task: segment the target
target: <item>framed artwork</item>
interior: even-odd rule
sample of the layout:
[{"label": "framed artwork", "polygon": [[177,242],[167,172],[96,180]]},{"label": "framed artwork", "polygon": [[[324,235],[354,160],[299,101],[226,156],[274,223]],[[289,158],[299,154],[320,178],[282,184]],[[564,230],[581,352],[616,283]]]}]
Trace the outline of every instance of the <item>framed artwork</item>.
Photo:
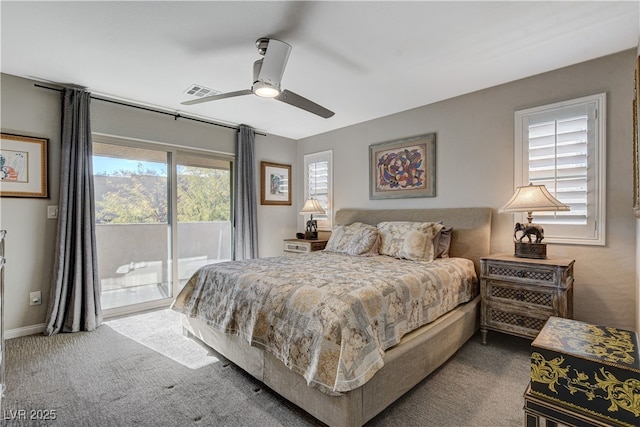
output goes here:
[{"label": "framed artwork", "polygon": [[291,205],[291,165],[273,163],[261,161],[261,205]]},{"label": "framed artwork", "polygon": [[23,197],[48,198],[47,171],[48,139],[23,136],[2,133],[0,144],[0,197]]},{"label": "framed artwork", "polygon": [[436,133],[431,133],[425,135],[370,145],[369,149],[370,167],[370,199],[429,197],[435,197],[435,149]]}]

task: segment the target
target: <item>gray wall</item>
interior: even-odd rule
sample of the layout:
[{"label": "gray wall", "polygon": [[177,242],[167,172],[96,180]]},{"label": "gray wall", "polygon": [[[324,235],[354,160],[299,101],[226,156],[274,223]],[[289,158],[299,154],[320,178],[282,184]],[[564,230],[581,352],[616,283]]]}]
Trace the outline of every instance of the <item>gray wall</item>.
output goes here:
[{"label": "gray wall", "polygon": [[[56,165],[60,163],[60,93],[34,87],[34,82],[3,74],[0,81],[1,87],[1,116],[2,132],[47,138],[49,139],[48,163],[49,167],[48,179],[49,199],[13,198],[0,198],[0,227],[7,230],[6,247],[7,264],[5,268],[5,329],[26,328],[43,323],[45,318],[54,256],[53,242],[56,234],[57,221],[46,219],[47,205],[57,205],[58,191],[59,169]],[[43,305],[29,306],[29,292],[42,290]]]},{"label": "gray wall", "polygon": [[[486,206],[497,210],[513,195],[514,155],[514,111],[521,109],[602,92],[607,92],[607,213],[606,246],[548,245],[549,256],[576,259],[575,272],[574,317],[580,320],[630,329],[635,329],[635,279],[636,223],[632,208],[632,103],[636,49],[469,94],[364,123],[308,138],[299,141],[297,165],[302,165],[304,154],[333,148],[334,208],[416,208]],[[368,200],[368,148],[370,144],[422,134],[437,132],[436,154],[437,162],[436,197],[394,200]],[[512,253],[512,215],[494,213],[492,243],[492,253]],[[300,188],[297,196],[303,197]],[[298,227],[303,227],[299,218]]]},{"label": "gray wall", "polygon": [[[0,228],[8,230],[5,299],[5,328],[13,335],[40,332],[44,323],[49,296],[57,221],[46,219],[47,205],[57,205],[60,155],[60,92],[34,87],[34,81],[5,74],[1,74],[1,116],[2,132],[49,138],[49,199],[0,198]],[[233,154],[236,131],[223,128],[130,108],[93,100],[91,109],[92,131],[99,133]],[[258,206],[259,256],[278,255],[282,253],[282,239],[294,236],[298,205],[294,195],[294,205],[284,207]],[[256,136],[256,171],[261,159],[291,164],[295,161],[296,141],[276,136]],[[29,306],[29,291],[42,290],[43,305]],[[259,175],[255,184],[259,188]]]}]

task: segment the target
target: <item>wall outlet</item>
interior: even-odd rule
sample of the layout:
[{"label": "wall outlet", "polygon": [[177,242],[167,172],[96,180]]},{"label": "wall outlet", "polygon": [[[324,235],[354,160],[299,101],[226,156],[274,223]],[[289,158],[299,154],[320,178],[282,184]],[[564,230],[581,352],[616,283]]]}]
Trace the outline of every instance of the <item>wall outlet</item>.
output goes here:
[{"label": "wall outlet", "polygon": [[40,305],[42,302],[41,295],[41,291],[36,291],[34,292],[30,292],[30,305]]}]

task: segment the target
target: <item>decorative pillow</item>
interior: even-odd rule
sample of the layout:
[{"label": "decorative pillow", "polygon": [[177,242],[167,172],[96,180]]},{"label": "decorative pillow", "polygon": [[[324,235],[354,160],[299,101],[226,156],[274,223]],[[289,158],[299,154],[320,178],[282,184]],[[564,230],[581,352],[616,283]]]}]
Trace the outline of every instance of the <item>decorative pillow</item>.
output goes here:
[{"label": "decorative pillow", "polygon": [[435,258],[435,254],[433,240],[436,235],[444,226],[440,223],[428,222],[382,222],[377,225],[380,233],[380,254],[400,258],[422,261],[431,261]]},{"label": "decorative pillow", "polygon": [[344,226],[338,226],[334,228],[324,251],[343,253],[356,256],[371,256],[378,255],[379,232],[377,227],[357,222],[350,225]]},{"label": "decorative pillow", "polygon": [[453,227],[448,227],[444,226],[435,236],[433,241],[435,258],[448,258],[452,235]]}]

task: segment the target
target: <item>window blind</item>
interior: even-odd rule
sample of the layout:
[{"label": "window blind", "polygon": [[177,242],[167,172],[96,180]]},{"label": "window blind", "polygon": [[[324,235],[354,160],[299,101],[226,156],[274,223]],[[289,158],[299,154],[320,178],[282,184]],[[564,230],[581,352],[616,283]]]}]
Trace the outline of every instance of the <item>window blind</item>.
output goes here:
[{"label": "window blind", "polygon": [[536,212],[536,222],[544,223],[586,225],[588,213],[587,207],[588,201],[588,168],[589,160],[588,156],[589,118],[587,111],[572,111],[569,117],[551,120],[541,116],[541,120],[531,119],[528,128],[528,159],[529,181],[534,184],[544,184],[553,196],[570,207],[570,211],[552,212]]},{"label": "window blind", "polygon": [[317,199],[325,211],[326,215],[316,215],[312,216],[318,221],[318,230],[330,231],[333,225],[332,200],[332,150],[331,150],[304,155],[305,178],[304,189],[304,193],[305,200],[312,198]]},{"label": "window blind", "polygon": [[[309,198],[317,199],[320,204],[327,213],[329,210],[329,185],[328,187],[329,182],[328,178],[329,174],[329,164],[328,160],[317,160],[309,163],[307,169],[307,181],[308,185],[307,192]],[[327,220],[327,215],[315,215],[316,219],[321,220]]]}]

